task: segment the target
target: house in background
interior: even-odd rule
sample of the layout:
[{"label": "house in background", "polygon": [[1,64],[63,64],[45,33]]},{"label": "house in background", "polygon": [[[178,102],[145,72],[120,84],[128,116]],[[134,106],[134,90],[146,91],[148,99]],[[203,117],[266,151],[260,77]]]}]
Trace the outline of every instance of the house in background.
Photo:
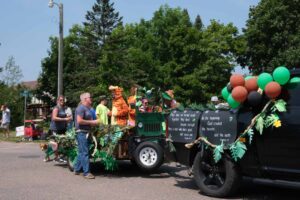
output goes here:
[{"label": "house in background", "polygon": [[[39,99],[34,95],[30,98],[30,102],[27,102],[26,111],[26,118],[29,119],[46,119],[47,117],[50,113],[50,106]],[[36,89],[37,89],[38,83],[37,81],[24,81],[26,82],[21,82],[21,86],[22,86],[28,90],[32,95]]]}]

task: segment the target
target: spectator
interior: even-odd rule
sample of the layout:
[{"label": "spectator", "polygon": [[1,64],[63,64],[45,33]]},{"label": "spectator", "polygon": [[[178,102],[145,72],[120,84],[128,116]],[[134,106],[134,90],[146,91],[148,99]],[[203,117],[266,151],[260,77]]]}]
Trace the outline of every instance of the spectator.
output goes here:
[{"label": "spectator", "polygon": [[89,158],[89,151],[88,136],[90,129],[91,131],[91,126],[96,126],[99,124],[99,120],[93,120],[92,117],[91,111],[90,111],[92,103],[92,98],[90,94],[91,93],[82,93],[80,96],[81,104],[76,108],[75,115],[75,122],[76,138],[78,145],[78,154],[76,162],[74,168],[74,172],[75,176],[80,174],[80,170],[83,169],[83,174],[85,178],[90,179],[94,179],[95,177],[90,172],[90,170],[89,165],[90,167]]},{"label": "spectator", "polygon": [[5,104],[1,106],[2,115],[1,124],[0,128],[3,129],[4,129],[4,133],[7,139],[9,136],[9,129],[11,114],[10,110],[7,106],[7,104],[6,106]]}]

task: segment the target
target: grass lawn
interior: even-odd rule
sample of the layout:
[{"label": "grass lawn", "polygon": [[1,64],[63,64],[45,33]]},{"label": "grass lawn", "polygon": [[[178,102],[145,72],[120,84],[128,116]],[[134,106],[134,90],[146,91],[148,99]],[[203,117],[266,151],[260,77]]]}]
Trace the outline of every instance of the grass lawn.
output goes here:
[{"label": "grass lawn", "polygon": [[[24,140],[24,137],[22,136],[16,137],[16,132],[14,131],[10,131],[10,133],[9,138],[6,138],[2,129],[0,132],[0,143],[1,141],[12,142],[29,142],[28,140]],[[43,142],[46,140],[42,140],[36,139],[38,140],[34,140],[31,142],[39,143]]]}]

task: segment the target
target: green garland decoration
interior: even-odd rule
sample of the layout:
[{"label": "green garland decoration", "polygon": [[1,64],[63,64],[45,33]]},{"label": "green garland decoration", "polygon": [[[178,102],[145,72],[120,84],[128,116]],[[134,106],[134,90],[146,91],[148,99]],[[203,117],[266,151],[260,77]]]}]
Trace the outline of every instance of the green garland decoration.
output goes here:
[{"label": "green garland decoration", "polygon": [[[229,149],[230,154],[233,160],[237,161],[243,157],[247,149],[245,142],[248,140],[249,145],[252,143],[254,134],[254,127],[262,136],[263,132],[263,129],[271,126],[275,126],[277,128],[281,126],[281,122],[278,115],[275,113],[280,112],[286,112],[286,103],[283,99],[276,100],[278,101],[271,100],[266,104],[260,113],[253,117],[250,124],[239,136],[233,143],[226,146],[223,145],[223,141],[221,145],[216,145],[209,142],[206,137],[201,136],[191,143],[185,144],[185,148],[192,148],[196,144],[203,142],[205,145],[213,150],[213,156],[215,163],[219,162],[223,155],[225,150]],[[271,108],[269,108],[271,104],[273,104]]]},{"label": "green garland decoration", "polygon": [[[123,127],[115,126],[107,125],[109,126],[104,126],[93,128],[90,135],[92,139],[92,143],[89,147],[90,154],[92,155],[94,162],[99,158],[104,165],[106,170],[110,170],[112,171],[117,169],[117,161],[113,153],[117,145],[119,140],[123,137],[125,131],[132,127]],[[61,135],[51,136],[50,140],[52,140],[58,143],[58,154],[63,155],[69,158],[71,162],[75,162],[77,158],[77,154],[78,150],[75,137],[76,133],[74,127],[73,129],[67,131],[66,135]],[[51,151],[47,149],[46,155],[53,155],[54,153],[51,147]]]}]

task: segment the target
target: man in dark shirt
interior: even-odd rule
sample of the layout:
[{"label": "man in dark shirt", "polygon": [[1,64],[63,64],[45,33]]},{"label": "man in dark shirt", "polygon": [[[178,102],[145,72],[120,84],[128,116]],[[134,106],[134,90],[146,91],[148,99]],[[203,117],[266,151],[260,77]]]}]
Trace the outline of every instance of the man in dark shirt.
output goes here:
[{"label": "man in dark shirt", "polygon": [[84,93],[80,95],[81,104],[76,108],[75,115],[75,123],[76,137],[78,144],[78,153],[77,160],[74,167],[74,171],[75,175],[79,175],[80,173],[81,168],[83,169],[83,173],[84,177],[89,179],[93,179],[96,177],[90,173],[89,162],[89,152],[88,141],[87,137],[89,132],[91,128],[91,126],[95,126],[99,125],[99,120],[93,120],[90,110],[92,103],[92,98],[90,94],[91,93]]}]

